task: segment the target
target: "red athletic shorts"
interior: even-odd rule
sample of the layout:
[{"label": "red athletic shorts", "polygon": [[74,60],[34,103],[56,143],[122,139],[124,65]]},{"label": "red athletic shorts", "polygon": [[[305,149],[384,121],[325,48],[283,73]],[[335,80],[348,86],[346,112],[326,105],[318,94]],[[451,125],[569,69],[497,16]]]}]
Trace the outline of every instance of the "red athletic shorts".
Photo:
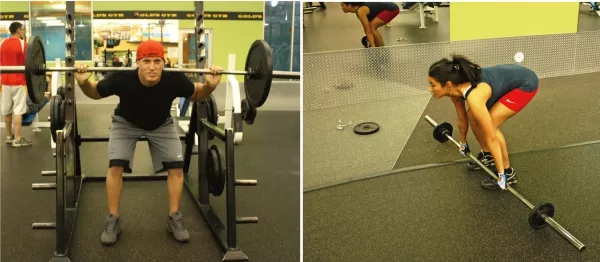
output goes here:
[{"label": "red athletic shorts", "polygon": [[389,23],[399,14],[400,10],[398,9],[394,11],[392,11],[384,10],[375,16],[387,23]]},{"label": "red athletic shorts", "polygon": [[499,102],[515,112],[519,112],[530,102],[537,93],[538,89],[532,92],[527,92],[520,89],[516,88],[499,99],[498,102]]}]

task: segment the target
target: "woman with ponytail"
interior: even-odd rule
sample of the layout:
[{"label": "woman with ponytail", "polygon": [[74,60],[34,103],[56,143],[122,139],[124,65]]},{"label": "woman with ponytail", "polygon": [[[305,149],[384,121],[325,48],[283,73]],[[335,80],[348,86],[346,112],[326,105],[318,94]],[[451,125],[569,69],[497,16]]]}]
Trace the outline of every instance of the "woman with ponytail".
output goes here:
[{"label": "woman with ponytail", "polygon": [[[460,152],[465,155],[470,151],[467,142],[468,127],[470,125],[482,150],[476,158],[486,166],[491,168],[495,167],[498,174],[498,182],[490,178],[482,182],[482,186],[487,189],[506,189],[506,184],[516,183],[516,172],[510,165],[505,138],[499,128],[501,124],[521,111],[533,98],[538,91],[539,80],[535,72],[525,67],[514,64],[499,65],[485,68],[473,63],[463,56],[453,55],[452,60],[442,59],[431,65],[429,69],[428,80],[430,84],[430,92],[438,99],[445,96],[450,97],[456,109],[461,140]],[[475,163],[471,161],[467,166],[473,171],[481,168]]]},{"label": "woman with ponytail", "polygon": [[379,47],[384,46],[384,41],[377,29],[382,26],[389,23],[399,14],[400,10],[399,6],[393,2],[342,2],[341,6],[344,13],[355,13],[362,25],[366,36],[371,47]]}]

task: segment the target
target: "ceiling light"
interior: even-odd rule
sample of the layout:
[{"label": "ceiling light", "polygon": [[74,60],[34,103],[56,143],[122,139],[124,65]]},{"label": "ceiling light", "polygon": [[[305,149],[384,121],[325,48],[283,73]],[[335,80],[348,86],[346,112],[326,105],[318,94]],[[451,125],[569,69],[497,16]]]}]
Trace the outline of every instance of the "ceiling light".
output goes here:
[{"label": "ceiling light", "polygon": [[52,4],[52,9],[57,9],[62,10],[66,9],[66,4],[54,4],[53,6]]}]

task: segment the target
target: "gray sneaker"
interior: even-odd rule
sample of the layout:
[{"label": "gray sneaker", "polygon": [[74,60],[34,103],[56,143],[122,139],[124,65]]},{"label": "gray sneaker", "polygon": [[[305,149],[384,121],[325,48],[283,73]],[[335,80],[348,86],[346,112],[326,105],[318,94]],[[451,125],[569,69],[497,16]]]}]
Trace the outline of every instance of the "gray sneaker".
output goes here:
[{"label": "gray sneaker", "polygon": [[189,241],[189,234],[188,230],[184,227],[182,219],[182,214],[179,212],[174,212],[167,218],[168,230],[168,231],[173,233],[173,237],[177,240],[181,242],[185,242]]},{"label": "gray sneaker", "polygon": [[8,144],[12,144],[14,139],[14,137],[12,134],[11,136],[7,136],[5,140],[5,143]]},{"label": "gray sneaker", "polygon": [[18,140],[16,140],[16,139],[12,141],[12,147],[18,147],[31,146],[32,144],[32,142],[22,137]]},{"label": "gray sneaker", "polygon": [[109,245],[114,244],[116,241],[118,236],[121,232],[120,227],[120,218],[111,214],[107,216],[106,223],[105,227],[103,233],[102,231],[101,240],[102,244]]},{"label": "gray sneaker", "polygon": [[[492,156],[490,155],[486,155],[481,151],[480,151],[477,156],[476,158],[485,166],[492,169],[495,167],[495,163]],[[467,165],[469,170],[481,170],[482,168],[476,163],[472,161],[470,161]]]}]

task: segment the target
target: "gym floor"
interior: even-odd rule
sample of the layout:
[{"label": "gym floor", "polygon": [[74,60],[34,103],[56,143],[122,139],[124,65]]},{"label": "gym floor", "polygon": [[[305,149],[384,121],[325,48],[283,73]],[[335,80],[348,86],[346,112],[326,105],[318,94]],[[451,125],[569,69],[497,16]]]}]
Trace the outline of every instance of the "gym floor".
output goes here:
[{"label": "gym floor", "polygon": [[[258,179],[258,187],[237,187],[237,216],[258,216],[259,224],[238,225],[238,245],[252,261],[298,261],[300,256],[300,189],[300,142],[300,111],[264,111],[260,111],[253,125],[244,127],[243,142],[235,148],[236,174],[237,179]],[[191,240],[186,245],[175,241],[167,231],[165,221],[168,211],[166,181],[126,181],[124,185],[120,210],[123,230],[116,244],[107,248],[99,242],[107,211],[105,184],[101,182],[84,182],[81,195],[71,251],[73,261],[193,261],[219,261],[222,257],[219,245],[186,191],[182,196],[180,209],[184,216],[184,223],[190,232]],[[40,132],[32,132],[30,128],[24,128],[24,136],[34,141],[33,147],[16,149],[1,144],[2,176],[1,192],[2,206],[2,250],[1,261],[46,261],[50,259],[55,247],[55,230],[33,230],[30,225],[34,222],[55,222],[55,191],[32,191],[31,183],[54,182],[54,177],[41,177],[41,171],[55,169],[48,129],[44,129]],[[111,116],[115,104],[78,104],[79,133],[85,136],[108,136]],[[95,143],[81,144],[82,173],[87,176],[105,176],[107,169],[107,142]],[[134,174],[152,174],[151,160],[146,142],[139,142],[134,159]],[[225,191],[221,197],[211,196],[211,204],[223,222],[225,221]],[[190,174],[195,174],[197,167],[197,157],[192,157]],[[40,114],[40,119],[47,119],[49,105]],[[223,150],[221,141],[211,140]],[[197,178],[192,175],[192,183],[197,183]]]},{"label": "gym floor", "polygon": [[580,4],[579,7],[578,31],[578,32],[591,31],[596,31],[600,30],[600,17],[597,12],[596,12],[592,10],[591,9],[589,5]]},{"label": "gym floor", "polygon": [[[580,253],[549,227],[534,231],[527,223],[530,210],[509,192],[484,190],[479,183],[488,176],[484,171],[467,171],[465,158],[460,155],[454,144],[436,142],[432,136],[433,128],[422,118],[426,114],[438,122],[450,122],[456,129],[456,117],[450,101],[432,98],[422,112],[403,149],[391,149],[401,152],[392,170],[364,176],[362,180],[304,192],[304,261],[390,261],[405,257],[428,261],[438,261],[441,256],[448,260],[503,260],[520,261],[527,260],[600,261],[600,227],[596,222],[598,205],[594,202],[600,196],[595,183],[600,167],[595,164],[600,146],[600,133],[595,125],[600,119],[595,109],[600,96],[597,91],[600,76],[596,73],[541,79],[540,90],[529,106],[502,126],[511,154],[511,164],[516,170],[519,182],[513,187],[534,205],[544,201],[554,203],[556,210],[555,219],[588,247]],[[376,146],[362,149],[355,159],[348,159],[334,164],[343,166],[356,162],[358,157],[375,163],[378,154],[387,148]],[[385,129],[393,129],[393,114],[372,109],[379,112],[371,121],[386,123]],[[350,112],[344,116],[350,119],[358,117],[354,112],[369,111],[373,105],[364,103],[352,110],[340,109],[336,117],[342,112]],[[389,132],[384,136],[381,130],[381,137],[372,136],[372,142],[396,143]],[[354,140],[344,143],[359,146],[370,138],[356,136]],[[480,150],[471,132],[468,140],[476,154]],[[424,167],[432,163],[441,163],[437,166]]]},{"label": "gym floor", "polygon": [[[320,8],[314,9],[312,13],[304,14],[303,19],[304,26],[303,39],[303,52],[307,53],[364,48],[361,43],[361,39],[364,35],[364,31],[359,21],[354,14],[350,13],[345,14],[342,10],[339,2],[326,2],[327,9],[324,10]],[[415,12],[410,12],[402,10],[398,16],[390,23],[391,27],[383,26],[378,29],[383,39],[386,46],[434,42],[445,42],[450,40],[449,17],[449,8],[446,6],[439,6],[439,22],[435,22],[433,16],[425,16],[425,24],[427,28],[421,29],[418,8]],[[396,41],[399,36],[407,40]]]}]

